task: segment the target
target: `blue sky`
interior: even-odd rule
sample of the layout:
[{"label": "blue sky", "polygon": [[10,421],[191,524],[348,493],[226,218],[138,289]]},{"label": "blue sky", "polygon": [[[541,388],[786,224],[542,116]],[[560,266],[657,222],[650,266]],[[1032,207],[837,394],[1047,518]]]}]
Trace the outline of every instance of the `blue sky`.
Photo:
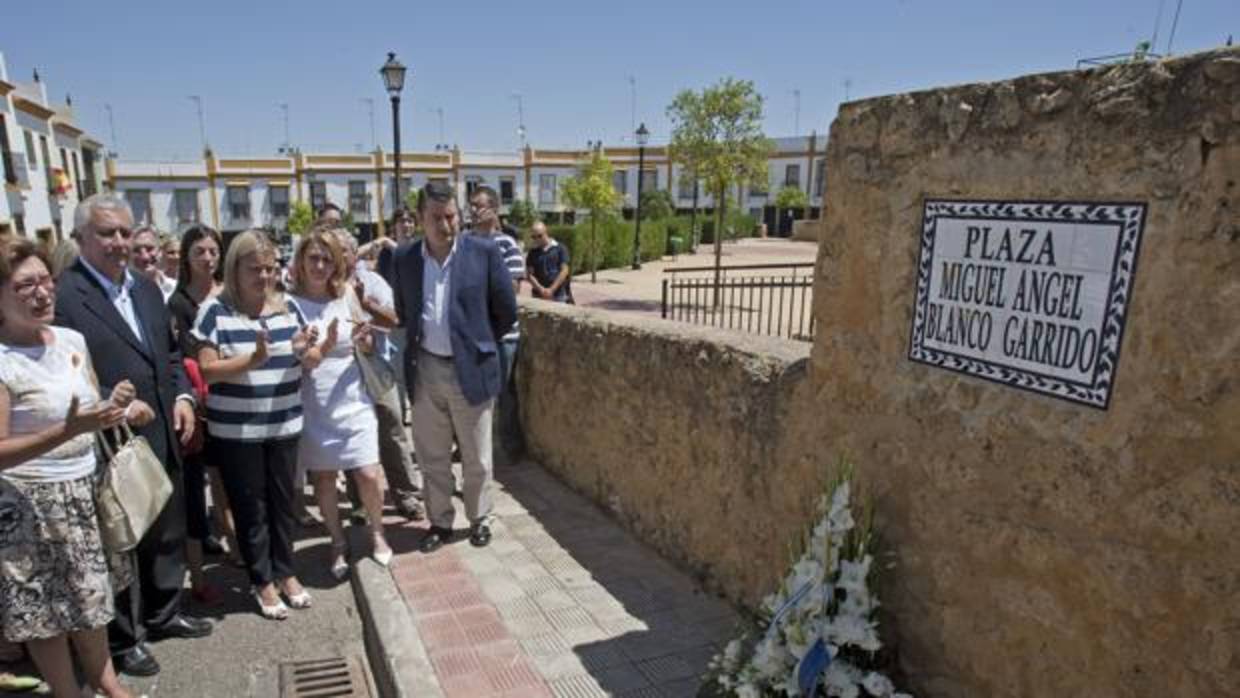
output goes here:
[{"label": "blue sky", "polygon": [[[469,150],[502,151],[518,148],[516,93],[521,93],[529,142],[546,147],[576,147],[595,137],[617,144],[631,132],[630,75],[636,79],[637,120],[646,122],[656,143],[667,138],[666,106],[680,89],[703,87],[726,75],[753,80],[764,97],[767,135],[791,135],[794,129],[794,90],[801,91],[800,131],[825,133],[849,82],[851,98],[1072,68],[1077,58],[1128,51],[1153,33],[1162,8],[1156,51],[1165,51],[1177,0],[968,0],[768,1],[695,3],[641,0],[605,3],[558,0],[511,2],[419,2],[227,0],[122,0],[106,8],[87,0],[6,0],[0,10],[0,44],[13,79],[26,80],[37,67],[58,102],[71,93],[80,121],[98,138],[110,140],[104,104],[112,104],[119,150],[124,158],[189,159],[200,149],[197,119],[190,95],[202,96],[208,140],[219,154],[271,154],[285,139],[281,103],[289,104],[291,142],[308,150],[351,152],[373,144],[366,98],[373,99],[375,131],[380,146],[391,148],[390,106],[377,71],[390,49],[411,69],[401,105],[403,149],[429,150],[440,138],[436,107],[444,110],[444,140]],[[1172,51],[1182,53],[1222,45],[1230,32],[1240,38],[1240,0],[1184,0]]]}]

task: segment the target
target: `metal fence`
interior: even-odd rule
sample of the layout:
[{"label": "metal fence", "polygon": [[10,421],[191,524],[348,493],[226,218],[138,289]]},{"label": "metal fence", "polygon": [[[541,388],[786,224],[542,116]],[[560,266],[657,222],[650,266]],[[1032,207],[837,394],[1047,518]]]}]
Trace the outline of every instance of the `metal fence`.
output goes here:
[{"label": "metal fence", "polygon": [[719,281],[714,280],[715,267],[686,267],[665,269],[669,277],[662,280],[662,317],[666,319],[806,341],[812,340],[816,328],[812,311],[814,263],[796,264],[762,264],[721,267]]}]

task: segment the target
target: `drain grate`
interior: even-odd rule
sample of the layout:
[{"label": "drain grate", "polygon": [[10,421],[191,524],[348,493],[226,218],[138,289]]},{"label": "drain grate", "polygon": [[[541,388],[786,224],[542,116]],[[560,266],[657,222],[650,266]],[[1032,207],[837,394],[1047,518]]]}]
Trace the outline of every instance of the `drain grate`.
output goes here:
[{"label": "drain grate", "polygon": [[326,659],[285,662],[280,664],[280,698],[371,698],[367,673],[363,663],[356,657],[334,657]]}]

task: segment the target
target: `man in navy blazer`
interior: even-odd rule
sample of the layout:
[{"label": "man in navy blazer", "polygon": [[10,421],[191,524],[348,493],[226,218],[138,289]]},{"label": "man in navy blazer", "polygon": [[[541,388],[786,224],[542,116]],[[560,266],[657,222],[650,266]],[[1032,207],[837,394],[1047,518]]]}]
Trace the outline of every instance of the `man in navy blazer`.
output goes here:
[{"label": "man in navy blazer", "polygon": [[81,202],[74,215],[81,256],[57,279],[54,324],[73,328],[85,337],[102,395],[123,380],[131,381],[137,393],[127,418],[136,433],[146,438],[156,456],[165,464],[174,493],[137,548],[134,588],[116,594],[116,615],[109,627],[109,638],[117,670],[134,675],[152,675],[160,669],[144,642],[147,637],[202,637],[212,631],[209,621],[181,615],[181,600],[186,568],[184,553],[186,533],[183,486],[179,446],[188,440],[194,428],[194,400],[171,329],[171,320],[159,288],[151,280],[127,270],[133,223],[128,203],[113,193],[100,193]]},{"label": "man in navy blazer", "polygon": [[472,544],[481,547],[490,543],[492,449],[491,425],[494,403],[502,385],[498,342],[516,322],[516,298],[498,247],[489,239],[459,235],[459,214],[452,186],[434,180],[421,189],[416,213],[424,232],[424,238],[398,247],[393,264],[394,290],[398,315],[406,331],[405,379],[413,406],[413,442],[424,477],[424,489],[431,529],[420,545],[424,552],[431,552],[451,538],[455,510],[451,499],[454,488],[451,459],[454,436],[461,450],[464,500]]}]

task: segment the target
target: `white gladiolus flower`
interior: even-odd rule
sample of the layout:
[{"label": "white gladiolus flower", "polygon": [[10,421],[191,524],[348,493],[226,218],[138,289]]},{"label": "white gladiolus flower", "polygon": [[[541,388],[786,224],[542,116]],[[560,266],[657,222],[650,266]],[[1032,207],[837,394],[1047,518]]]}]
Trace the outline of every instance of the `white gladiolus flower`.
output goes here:
[{"label": "white gladiolus flower", "polygon": [[847,591],[851,594],[855,592],[864,592],[867,588],[867,578],[872,561],[872,557],[867,555],[859,562],[844,560],[840,562],[840,575],[836,586]]},{"label": "white gladiolus flower", "polygon": [[837,698],[859,698],[860,691],[857,685],[860,678],[860,672],[850,664],[842,660],[831,662],[823,676],[823,686],[827,695]]},{"label": "white gladiolus flower", "polygon": [[[820,517],[811,531],[807,549],[794,563],[778,589],[763,600],[762,607],[768,618],[758,629],[759,640],[753,645],[744,637],[732,640],[711,662],[717,684],[740,698],[800,695],[797,672],[802,659],[820,636],[831,659],[822,677],[822,692],[835,698],[862,698],[863,694],[872,698],[913,698],[907,694],[896,693],[892,681],[880,672],[862,670],[839,655],[845,649],[873,652],[881,648],[876,623],[870,618],[880,603],[867,586],[874,559],[868,553],[855,560],[842,558],[847,532],[857,526],[850,509],[850,482],[842,481],[819,501]],[[866,541],[871,532],[864,531]]]},{"label": "white gladiolus flower", "polygon": [[862,685],[868,693],[876,698],[888,698],[894,691],[894,686],[890,679],[883,675],[877,672],[869,672],[862,680]]}]

